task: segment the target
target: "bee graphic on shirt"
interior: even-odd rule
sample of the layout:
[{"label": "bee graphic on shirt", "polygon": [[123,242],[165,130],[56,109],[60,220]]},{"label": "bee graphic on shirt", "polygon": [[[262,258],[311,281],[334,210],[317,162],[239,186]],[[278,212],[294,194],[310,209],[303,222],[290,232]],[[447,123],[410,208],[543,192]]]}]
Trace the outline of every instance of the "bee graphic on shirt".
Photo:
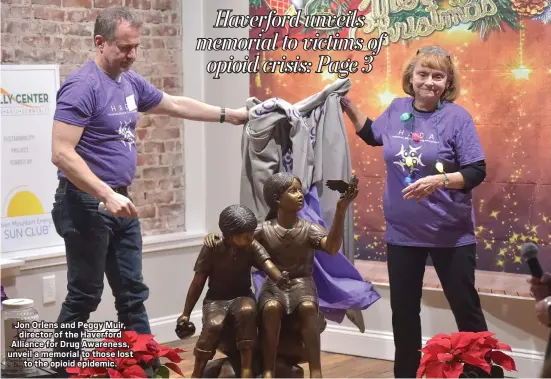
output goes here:
[{"label": "bee graphic on shirt", "polygon": [[135,145],[135,137],[132,132],[130,126],[130,125],[132,121],[131,120],[125,121],[127,120],[121,120],[118,132],[121,139],[121,142],[131,150],[132,149],[132,145]]}]

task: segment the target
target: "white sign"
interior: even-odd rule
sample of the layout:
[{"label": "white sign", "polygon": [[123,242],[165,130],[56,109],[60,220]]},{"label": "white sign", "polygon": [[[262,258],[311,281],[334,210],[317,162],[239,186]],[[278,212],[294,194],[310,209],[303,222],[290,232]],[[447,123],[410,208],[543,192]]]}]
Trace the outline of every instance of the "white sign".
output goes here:
[{"label": "white sign", "polygon": [[0,65],[1,148],[1,252],[3,253],[63,245],[63,241],[57,234],[52,221],[51,212],[56,188],[58,184],[57,169],[51,162],[51,136],[53,119],[60,79],[58,65]]}]

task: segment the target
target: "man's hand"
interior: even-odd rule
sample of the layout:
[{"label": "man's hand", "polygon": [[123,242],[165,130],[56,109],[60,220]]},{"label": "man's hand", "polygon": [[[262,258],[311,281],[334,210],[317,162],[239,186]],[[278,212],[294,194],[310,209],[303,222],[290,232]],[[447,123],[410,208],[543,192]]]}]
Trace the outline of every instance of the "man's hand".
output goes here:
[{"label": "man's hand", "polygon": [[248,111],[246,107],[243,107],[235,110],[232,110],[229,109],[226,111],[227,113],[226,121],[234,125],[241,125],[245,124],[248,120],[249,118]]},{"label": "man's hand", "polygon": [[106,211],[112,216],[121,217],[138,217],[138,212],[135,206],[130,199],[116,192],[112,191],[107,197],[103,203]]},{"label": "man's hand", "polygon": [[221,243],[222,240],[221,237],[214,233],[209,233],[204,239],[204,245],[207,247],[212,249],[213,248],[217,247],[219,243]]},{"label": "man's hand", "polygon": [[540,301],[551,295],[550,285],[551,283],[551,273],[544,273],[541,279],[535,277],[531,277],[527,280],[530,285],[530,290],[531,294],[535,299],[536,301]]},{"label": "man's hand", "polygon": [[536,316],[539,322],[545,326],[549,326],[549,305],[550,303],[544,298],[536,303],[536,307],[535,308],[536,312]]}]

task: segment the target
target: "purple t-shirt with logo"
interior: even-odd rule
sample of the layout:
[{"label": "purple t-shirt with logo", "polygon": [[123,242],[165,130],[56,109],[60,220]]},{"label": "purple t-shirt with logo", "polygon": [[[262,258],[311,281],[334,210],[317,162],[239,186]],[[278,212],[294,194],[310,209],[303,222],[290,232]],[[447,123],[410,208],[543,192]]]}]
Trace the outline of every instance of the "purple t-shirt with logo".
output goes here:
[{"label": "purple t-shirt with logo", "polygon": [[[408,184],[407,176],[414,182],[421,177],[438,174],[436,163],[441,162],[446,173],[457,172],[462,166],[485,159],[484,153],[472,118],[466,110],[457,104],[445,102],[434,112],[419,112],[413,108],[413,98],[398,98],[393,101],[380,117],[373,122],[372,127],[374,137],[377,142],[383,145],[383,152],[387,170],[387,177],[383,202],[384,215],[387,223],[386,238],[388,243],[406,246],[441,247],[452,247],[475,243],[475,226],[472,193],[453,189],[440,189],[418,202],[414,200],[404,200],[402,191]],[[405,163],[413,163],[413,171]]]},{"label": "purple t-shirt with logo", "polygon": [[[54,119],[69,124],[84,128],[82,136],[75,149],[96,176],[112,188],[129,186],[135,176],[137,160],[135,140],[135,130],[139,112],[146,112],[160,103],[164,94],[148,82],[143,77],[132,71],[122,73],[118,80],[114,80],[105,74],[92,59],[69,76],[58,91],[56,108]],[[58,177],[64,177],[63,173],[59,172]]]}]

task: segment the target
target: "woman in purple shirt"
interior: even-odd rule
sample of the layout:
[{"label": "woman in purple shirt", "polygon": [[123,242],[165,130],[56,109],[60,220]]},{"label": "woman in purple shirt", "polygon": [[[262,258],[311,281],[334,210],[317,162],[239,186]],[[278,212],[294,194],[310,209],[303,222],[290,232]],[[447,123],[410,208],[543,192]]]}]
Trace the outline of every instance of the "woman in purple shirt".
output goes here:
[{"label": "woman in purple shirt", "polygon": [[372,146],[382,146],[387,173],[383,204],[386,222],[387,262],[390,286],[393,331],[396,350],[394,371],[395,377],[415,377],[420,363],[421,333],[420,306],[426,260],[430,256],[460,331],[486,331],[487,327],[475,285],[476,249],[474,214],[472,203],[472,190],[485,179],[485,158],[472,117],[465,109],[453,102],[459,95],[458,74],[449,53],[438,47],[427,47],[419,50],[404,69],[402,81],[403,90],[411,97],[398,98],[375,120],[368,119],[347,97],[343,102],[343,109],[354,125],[359,137]]}]

